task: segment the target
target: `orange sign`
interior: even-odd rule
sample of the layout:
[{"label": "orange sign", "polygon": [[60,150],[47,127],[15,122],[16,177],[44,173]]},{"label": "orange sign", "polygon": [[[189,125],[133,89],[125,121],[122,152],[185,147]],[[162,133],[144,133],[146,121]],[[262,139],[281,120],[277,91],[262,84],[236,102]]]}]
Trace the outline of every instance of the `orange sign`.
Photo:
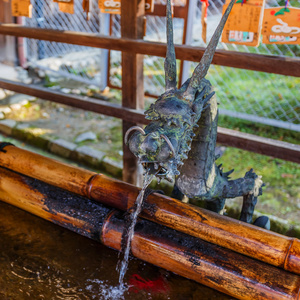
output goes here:
[{"label": "orange sign", "polygon": [[68,3],[66,3],[60,2],[58,6],[59,6],[59,10],[62,12],[67,13],[74,14],[74,4],[73,0],[72,0]]},{"label": "orange sign", "polygon": [[154,0],[146,0],[145,3],[145,12],[153,12],[154,8]]},{"label": "orange sign", "polygon": [[262,30],[262,35],[274,36],[297,37],[299,42],[300,34],[300,8],[282,7],[278,7],[272,8],[265,9],[264,14]]},{"label": "orange sign", "polygon": [[[121,0],[99,0],[98,3],[100,10],[102,13],[119,14],[120,14],[121,2]],[[152,12],[154,8],[154,0],[145,0],[145,12]]]},{"label": "orange sign", "polygon": [[[249,0],[242,4],[242,0],[238,0],[234,5],[226,23],[223,31],[222,38],[222,42],[229,43],[241,44],[251,46],[258,46],[259,44],[260,33],[262,21],[264,2],[264,0]],[[228,5],[229,1],[227,0],[225,5],[223,7],[223,15]]]},{"label": "orange sign", "polygon": [[11,1],[12,15],[15,16],[22,16],[31,18],[32,16],[32,6],[30,2],[30,0],[13,0]]},{"label": "orange sign", "polygon": [[58,4],[59,10],[64,13],[67,13],[74,14],[74,0],[53,0],[53,2],[57,2]]},{"label": "orange sign", "polygon": [[202,38],[205,43],[206,43],[207,39],[207,2],[203,1],[202,3],[201,16],[202,34]]}]

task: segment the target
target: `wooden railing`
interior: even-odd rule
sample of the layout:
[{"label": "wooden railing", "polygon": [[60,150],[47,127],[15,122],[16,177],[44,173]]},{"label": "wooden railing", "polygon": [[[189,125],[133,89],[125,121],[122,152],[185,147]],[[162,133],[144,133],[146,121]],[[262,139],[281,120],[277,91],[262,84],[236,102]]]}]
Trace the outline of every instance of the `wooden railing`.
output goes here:
[{"label": "wooden railing", "polygon": [[[13,36],[24,37],[42,40],[72,44],[119,51],[135,54],[141,54],[165,57],[166,51],[166,46],[164,43],[144,41],[140,39],[126,38],[119,38],[104,36],[92,33],[85,33],[69,31],[47,29],[27,27],[15,24],[0,24],[0,34],[12,35]],[[265,55],[222,50],[217,50],[214,56],[212,63],[218,65],[244,69],[284,75],[291,76],[300,77],[300,59],[297,58]],[[178,59],[197,62],[200,61],[205,49],[201,47],[196,47],[185,45],[175,45],[176,57]]]},{"label": "wooden railing", "polygon": [[[112,50],[122,51],[122,106],[86,97],[72,96],[48,89],[2,79],[0,79],[0,88],[6,89],[38,97],[55,102],[123,119],[123,135],[129,127],[138,124],[148,124],[142,111],[144,94],[142,59],[144,54],[165,57],[166,45],[161,43],[142,41],[144,6],[144,0],[122,0],[121,16],[121,38],[116,38],[86,33],[26,27],[14,24],[6,24],[0,23],[0,34],[73,44]],[[300,77],[300,59],[245,53],[230,51],[217,50],[212,63],[218,65],[279,74],[283,75]],[[246,134],[222,128],[218,128],[218,142],[227,145],[300,163],[300,146]],[[125,145],[123,145],[123,180],[135,184],[137,161]],[[182,60],[199,61],[204,52],[204,48],[181,45],[175,45],[176,57]]]}]

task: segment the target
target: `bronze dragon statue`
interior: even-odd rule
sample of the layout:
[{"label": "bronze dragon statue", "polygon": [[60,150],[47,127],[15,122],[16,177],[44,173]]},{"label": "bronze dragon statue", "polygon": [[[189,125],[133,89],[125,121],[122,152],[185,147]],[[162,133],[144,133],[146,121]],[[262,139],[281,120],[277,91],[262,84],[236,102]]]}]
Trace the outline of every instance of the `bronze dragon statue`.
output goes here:
[{"label": "bronze dragon statue", "polygon": [[[167,0],[167,53],[165,61],[165,77],[166,91],[150,107],[145,113],[147,119],[152,121],[143,129],[137,126],[130,128],[125,135],[125,141],[134,155],[138,157],[144,168],[157,177],[158,181],[165,179],[171,181],[175,175],[175,184],[172,196],[181,200],[183,195],[196,200],[204,200],[207,204],[206,208],[221,213],[224,207],[226,198],[234,198],[243,195],[243,205],[240,220],[251,223],[258,196],[262,194],[263,183],[260,176],[256,175],[252,169],[246,173],[244,177],[231,181],[229,177],[233,170],[226,173],[222,171],[221,165],[216,165],[215,149],[217,134],[218,112],[217,101],[210,82],[205,77],[209,68],[224,26],[232,7],[236,0],[231,1],[206,49],[200,62],[195,69],[191,77],[178,89],[176,79],[176,65],[175,50],[173,40],[173,25],[170,0]],[[260,217],[255,223],[266,228],[270,225],[267,217]],[[130,138],[128,134],[135,131]]]}]

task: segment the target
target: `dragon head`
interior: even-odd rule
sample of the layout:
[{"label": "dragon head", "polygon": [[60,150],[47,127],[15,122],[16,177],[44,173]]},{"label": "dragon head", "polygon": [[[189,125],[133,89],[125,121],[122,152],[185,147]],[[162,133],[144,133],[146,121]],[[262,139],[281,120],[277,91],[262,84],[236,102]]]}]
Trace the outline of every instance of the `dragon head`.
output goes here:
[{"label": "dragon head", "polygon": [[[125,142],[135,156],[139,158],[139,161],[150,174],[155,174],[158,180],[165,179],[172,181],[172,176],[180,174],[180,167],[186,158],[191,145],[191,141],[195,135],[193,131],[197,124],[204,106],[213,95],[210,91],[210,83],[204,78],[209,68],[220,36],[230,11],[235,1],[236,0],[232,0],[221,20],[211,40],[206,49],[200,62],[194,71],[192,77],[185,82],[180,89],[176,89],[176,63],[175,50],[173,40],[173,29],[171,7],[171,0],[167,0],[167,53],[165,63],[165,72],[166,92],[161,95],[150,107],[145,113],[147,119],[151,120],[150,124],[143,129],[137,126],[131,127],[125,135]],[[129,133],[134,132],[129,139]]]},{"label": "dragon head", "polygon": [[189,150],[187,144],[179,143],[183,138],[188,136],[187,140],[191,141],[192,130],[196,113],[192,111],[189,104],[178,97],[175,92],[172,90],[163,94],[155,103],[151,104],[150,108],[145,112],[146,118],[152,121],[144,130],[139,127],[135,126],[128,130],[125,137],[125,142],[128,143],[128,137],[131,131],[136,131],[131,137],[129,141],[129,148],[139,159],[139,160],[150,173],[154,173],[159,178],[164,178],[171,181],[172,175],[179,175],[178,167],[183,159],[187,157],[183,154]]}]

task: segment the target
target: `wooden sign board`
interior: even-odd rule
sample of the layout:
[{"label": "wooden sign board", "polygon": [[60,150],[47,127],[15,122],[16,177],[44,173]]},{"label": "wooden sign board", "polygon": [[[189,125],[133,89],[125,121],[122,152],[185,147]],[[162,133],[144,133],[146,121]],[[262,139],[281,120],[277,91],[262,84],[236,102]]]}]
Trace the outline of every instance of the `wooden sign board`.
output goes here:
[{"label": "wooden sign board", "polygon": [[[101,13],[120,14],[121,4],[121,0],[99,0],[98,3]],[[154,0],[145,0],[145,12],[153,12],[154,8]]]},{"label": "wooden sign board", "polygon": [[12,15],[15,16],[22,16],[31,18],[32,16],[32,6],[30,2],[30,0],[13,0],[11,1]]},{"label": "wooden sign board", "polygon": [[[258,46],[259,44],[260,34],[262,22],[264,3],[266,2],[263,0],[249,0],[245,3],[241,3],[242,0],[235,3],[229,16],[224,28],[222,36],[222,42],[228,43],[241,44],[249,46]],[[229,1],[227,0],[223,8],[223,15],[228,5]]]},{"label": "wooden sign board", "polygon": [[74,14],[74,0],[72,0],[68,3],[65,3],[61,2],[58,4],[59,8],[60,11],[64,13],[67,13]]},{"label": "wooden sign board", "polygon": [[53,2],[57,2],[58,4],[59,10],[64,13],[67,13],[74,14],[74,0],[53,0]]},{"label": "wooden sign board", "polygon": [[[300,38],[300,8],[282,7],[278,7],[274,8],[269,8],[265,9],[264,14],[262,30],[262,34],[268,36],[276,36],[295,37]],[[286,39],[287,42],[290,39]]]},{"label": "wooden sign board", "polygon": [[202,39],[206,44],[207,38],[207,7],[208,9],[207,4],[204,0],[202,3],[201,16],[202,33]]},{"label": "wooden sign board", "polygon": [[154,0],[146,0],[145,3],[145,12],[153,12],[154,10]]}]

